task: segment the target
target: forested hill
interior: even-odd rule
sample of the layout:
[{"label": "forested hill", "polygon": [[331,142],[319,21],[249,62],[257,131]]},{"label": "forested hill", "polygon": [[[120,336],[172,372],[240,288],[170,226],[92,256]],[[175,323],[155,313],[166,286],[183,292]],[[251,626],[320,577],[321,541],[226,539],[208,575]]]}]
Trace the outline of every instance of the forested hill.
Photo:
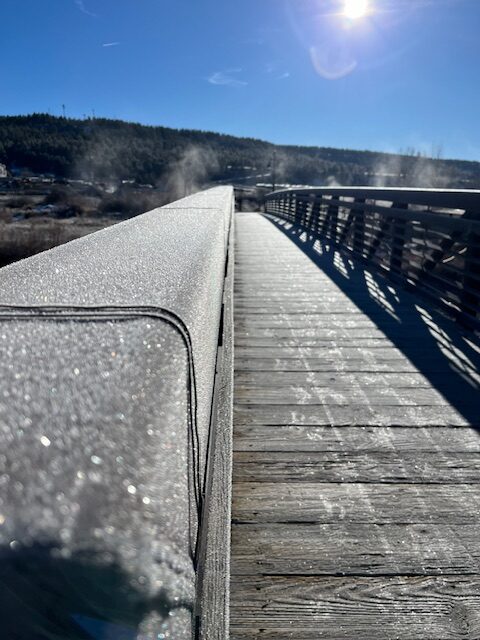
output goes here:
[{"label": "forested hill", "polygon": [[280,146],[259,140],[199,131],[147,126],[108,119],[69,119],[40,114],[27,116],[0,116],[0,161],[11,171],[23,169],[39,174],[53,174],[59,177],[98,180],[133,180],[140,183],[160,184],[174,176],[190,176],[200,184],[221,180],[234,181],[251,176],[254,182],[270,182],[273,165],[277,183],[439,187],[480,188],[480,163],[426,158],[412,150],[405,155],[316,147]]}]

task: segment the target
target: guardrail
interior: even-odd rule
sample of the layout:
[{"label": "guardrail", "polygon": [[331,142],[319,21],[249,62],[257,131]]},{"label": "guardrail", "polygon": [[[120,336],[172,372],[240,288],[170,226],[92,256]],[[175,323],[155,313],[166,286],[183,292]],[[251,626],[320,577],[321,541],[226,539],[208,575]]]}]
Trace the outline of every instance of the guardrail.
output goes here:
[{"label": "guardrail", "polygon": [[354,188],[313,188],[307,189],[279,191],[266,197],[266,211],[303,227],[314,236],[328,241],[377,269],[395,281],[428,297],[463,323],[474,329],[480,329],[480,191]]},{"label": "guardrail", "polygon": [[[223,187],[192,196],[0,270],[0,552],[2,559],[0,602],[4,635],[81,638],[88,632],[94,637],[151,638],[170,637],[177,639],[197,637],[225,638],[228,621],[228,560],[230,492],[232,339],[231,322],[232,261],[229,252],[232,231],[233,189]],[[219,506],[213,488],[228,501]],[[220,539],[221,549],[211,547]]]}]

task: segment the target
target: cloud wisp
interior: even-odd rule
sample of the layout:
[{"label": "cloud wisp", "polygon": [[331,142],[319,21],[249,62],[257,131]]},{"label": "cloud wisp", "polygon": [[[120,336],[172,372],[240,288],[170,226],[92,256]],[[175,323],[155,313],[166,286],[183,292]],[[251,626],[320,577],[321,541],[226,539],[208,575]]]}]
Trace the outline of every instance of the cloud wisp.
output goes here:
[{"label": "cloud wisp", "polygon": [[264,69],[264,73],[267,75],[271,75],[275,74],[275,78],[278,80],[283,80],[287,79],[292,75],[288,70],[282,71],[282,65],[271,61],[265,64]]},{"label": "cloud wisp", "polygon": [[121,43],[118,41],[113,41],[115,42],[110,42],[104,43],[103,42],[102,47],[107,48],[119,46]]},{"label": "cloud wisp", "polygon": [[237,88],[245,86],[249,83],[234,76],[242,71],[242,69],[230,69],[225,71],[218,71],[211,74],[207,79],[208,82],[213,85],[224,86],[236,87]]},{"label": "cloud wisp", "polygon": [[81,12],[91,17],[97,17],[97,14],[94,13],[87,9],[83,1],[84,0],[74,0],[77,7]]}]

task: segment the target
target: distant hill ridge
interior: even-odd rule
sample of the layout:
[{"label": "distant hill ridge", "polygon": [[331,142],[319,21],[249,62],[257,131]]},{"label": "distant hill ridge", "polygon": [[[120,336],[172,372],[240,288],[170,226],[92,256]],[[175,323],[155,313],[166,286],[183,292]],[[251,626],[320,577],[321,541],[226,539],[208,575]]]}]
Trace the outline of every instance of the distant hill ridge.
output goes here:
[{"label": "distant hill ridge", "polygon": [[0,163],[6,164],[9,170],[26,169],[34,173],[53,174],[58,177],[90,179],[99,181],[130,180],[140,183],[160,184],[164,181],[179,180],[192,180],[202,184],[215,181],[254,182],[271,182],[274,168],[276,183],[430,187],[480,188],[480,162],[426,158],[412,150],[405,155],[332,148],[278,145],[260,140],[197,130],[181,130],[100,118],[83,120],[55,117],[44,113],[24,116],[0,116]]}]

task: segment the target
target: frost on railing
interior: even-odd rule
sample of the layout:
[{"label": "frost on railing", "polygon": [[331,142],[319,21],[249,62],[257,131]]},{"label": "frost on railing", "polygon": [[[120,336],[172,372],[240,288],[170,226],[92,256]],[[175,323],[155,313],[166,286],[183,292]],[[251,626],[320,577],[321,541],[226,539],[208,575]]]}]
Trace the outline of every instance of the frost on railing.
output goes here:
[{"label": "frost on railing", "polygon": [[0,479],[1,627],[4,637],[29,638],[191,638],[195,600],[198,527],[203,490],[228,240],[233,204],[232,189],[218,188],[193,196],[0,270]]}]

